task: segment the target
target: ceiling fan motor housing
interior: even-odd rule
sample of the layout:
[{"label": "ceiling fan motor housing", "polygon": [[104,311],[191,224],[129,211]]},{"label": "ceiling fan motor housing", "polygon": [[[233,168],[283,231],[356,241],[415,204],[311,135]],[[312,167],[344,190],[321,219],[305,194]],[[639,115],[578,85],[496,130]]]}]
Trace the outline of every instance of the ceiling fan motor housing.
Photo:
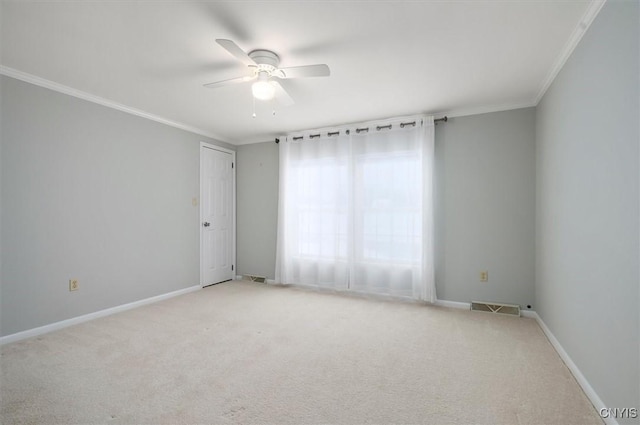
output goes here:
[{"label": "ceiling fan motor housing", "polygon": [[280,59],[274,52],[266,50],[254,50],[248,54],[251,59],[258,65],[258,71],[266,71],[270,74],[278,67]]}]

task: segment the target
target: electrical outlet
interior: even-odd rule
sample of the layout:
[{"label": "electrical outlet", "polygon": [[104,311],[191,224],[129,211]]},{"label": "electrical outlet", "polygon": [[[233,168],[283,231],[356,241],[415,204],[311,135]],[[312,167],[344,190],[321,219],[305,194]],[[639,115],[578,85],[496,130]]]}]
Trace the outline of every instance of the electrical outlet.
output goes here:
[{"label": "electrical outlet", "polygon": [[79,284],[77,279],[70,279],[69,282],[69,291],[75,291],[79,289]]},{"label": "electrical outlet", "polygon": [[480,274],[480,281],[483,282],[487,282],[488,280],[488,271],[481,271]]}]

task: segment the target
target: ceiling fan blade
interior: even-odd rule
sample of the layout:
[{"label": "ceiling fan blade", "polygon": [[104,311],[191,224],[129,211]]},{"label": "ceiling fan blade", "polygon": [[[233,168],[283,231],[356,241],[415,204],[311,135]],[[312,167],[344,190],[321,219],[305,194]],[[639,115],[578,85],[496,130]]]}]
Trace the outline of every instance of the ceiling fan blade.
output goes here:
[{"label": "ceiling fan blade", "polygon": [[216,42],[222,47],[239,60],[246,65],[256,65],[255,61],[249,57],[247,53],[245,52],[232,41],[227,39],[216,39]]},{"label": "ceiling fan blade", "polygon": [[330,76],[330,71],[329,67],[325,64],[318,64],[316,65],[299,66],[297,67],[281,68],[274,73],[274,76],[285,79],[292,78],[322,77]]},{"label": "ceiling fan blade", "polygon": [[276,81],[271,80],[270,84],[272,84],[275,88],[275,95],[274,93],[275,98],[281,105],[286,106],[292,106],[295,102],[281,85]]},{"label": "ceiling fan blade", "polygon": [[243,77],[239,77],[210,83],[204,84],[204,87],[211,88],[215,88],[233,84],[246,82],[250,81],[256,77],[249,76],[245,76]]}]

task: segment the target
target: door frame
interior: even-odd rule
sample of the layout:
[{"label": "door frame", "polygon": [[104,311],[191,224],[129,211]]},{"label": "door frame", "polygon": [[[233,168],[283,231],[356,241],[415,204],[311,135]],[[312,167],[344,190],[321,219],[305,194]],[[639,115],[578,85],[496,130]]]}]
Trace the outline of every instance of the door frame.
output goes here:
[{"label": "door frame", "polygon": [[203,156],[202,154],[203,148],[207,148],[229,154],[231,154],[232,166],[232,245],[231,249],[232,267],[232,279],[236,279],[236,274],[237,270],[236,265],[236,170],[235,166],[236,160],[236,151],[225,148],[206,142],[200,142],[199,149],[199,200],[198,204],[199,210],[199,220],[198,224],[199,242],[199,274],[200,286],[204,288],[204,281],[203,264],[204,266],[203,256],[204,252],[202,244],[203,242],[202,233],[203,213],[202,209],[203,189],[203,180],[204,176],[203,169]]}]

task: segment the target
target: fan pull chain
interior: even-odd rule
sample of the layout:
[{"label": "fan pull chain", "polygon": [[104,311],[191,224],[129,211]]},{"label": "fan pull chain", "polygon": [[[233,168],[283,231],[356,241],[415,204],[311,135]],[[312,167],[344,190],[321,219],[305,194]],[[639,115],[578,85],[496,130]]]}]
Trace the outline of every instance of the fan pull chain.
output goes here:
[{"label": "fan pull chain", "polygon": [[252,96],[253,110],[252,117],[255,118],[256,118],[257,114],[256,116],[255,107],[255,97]]}]

